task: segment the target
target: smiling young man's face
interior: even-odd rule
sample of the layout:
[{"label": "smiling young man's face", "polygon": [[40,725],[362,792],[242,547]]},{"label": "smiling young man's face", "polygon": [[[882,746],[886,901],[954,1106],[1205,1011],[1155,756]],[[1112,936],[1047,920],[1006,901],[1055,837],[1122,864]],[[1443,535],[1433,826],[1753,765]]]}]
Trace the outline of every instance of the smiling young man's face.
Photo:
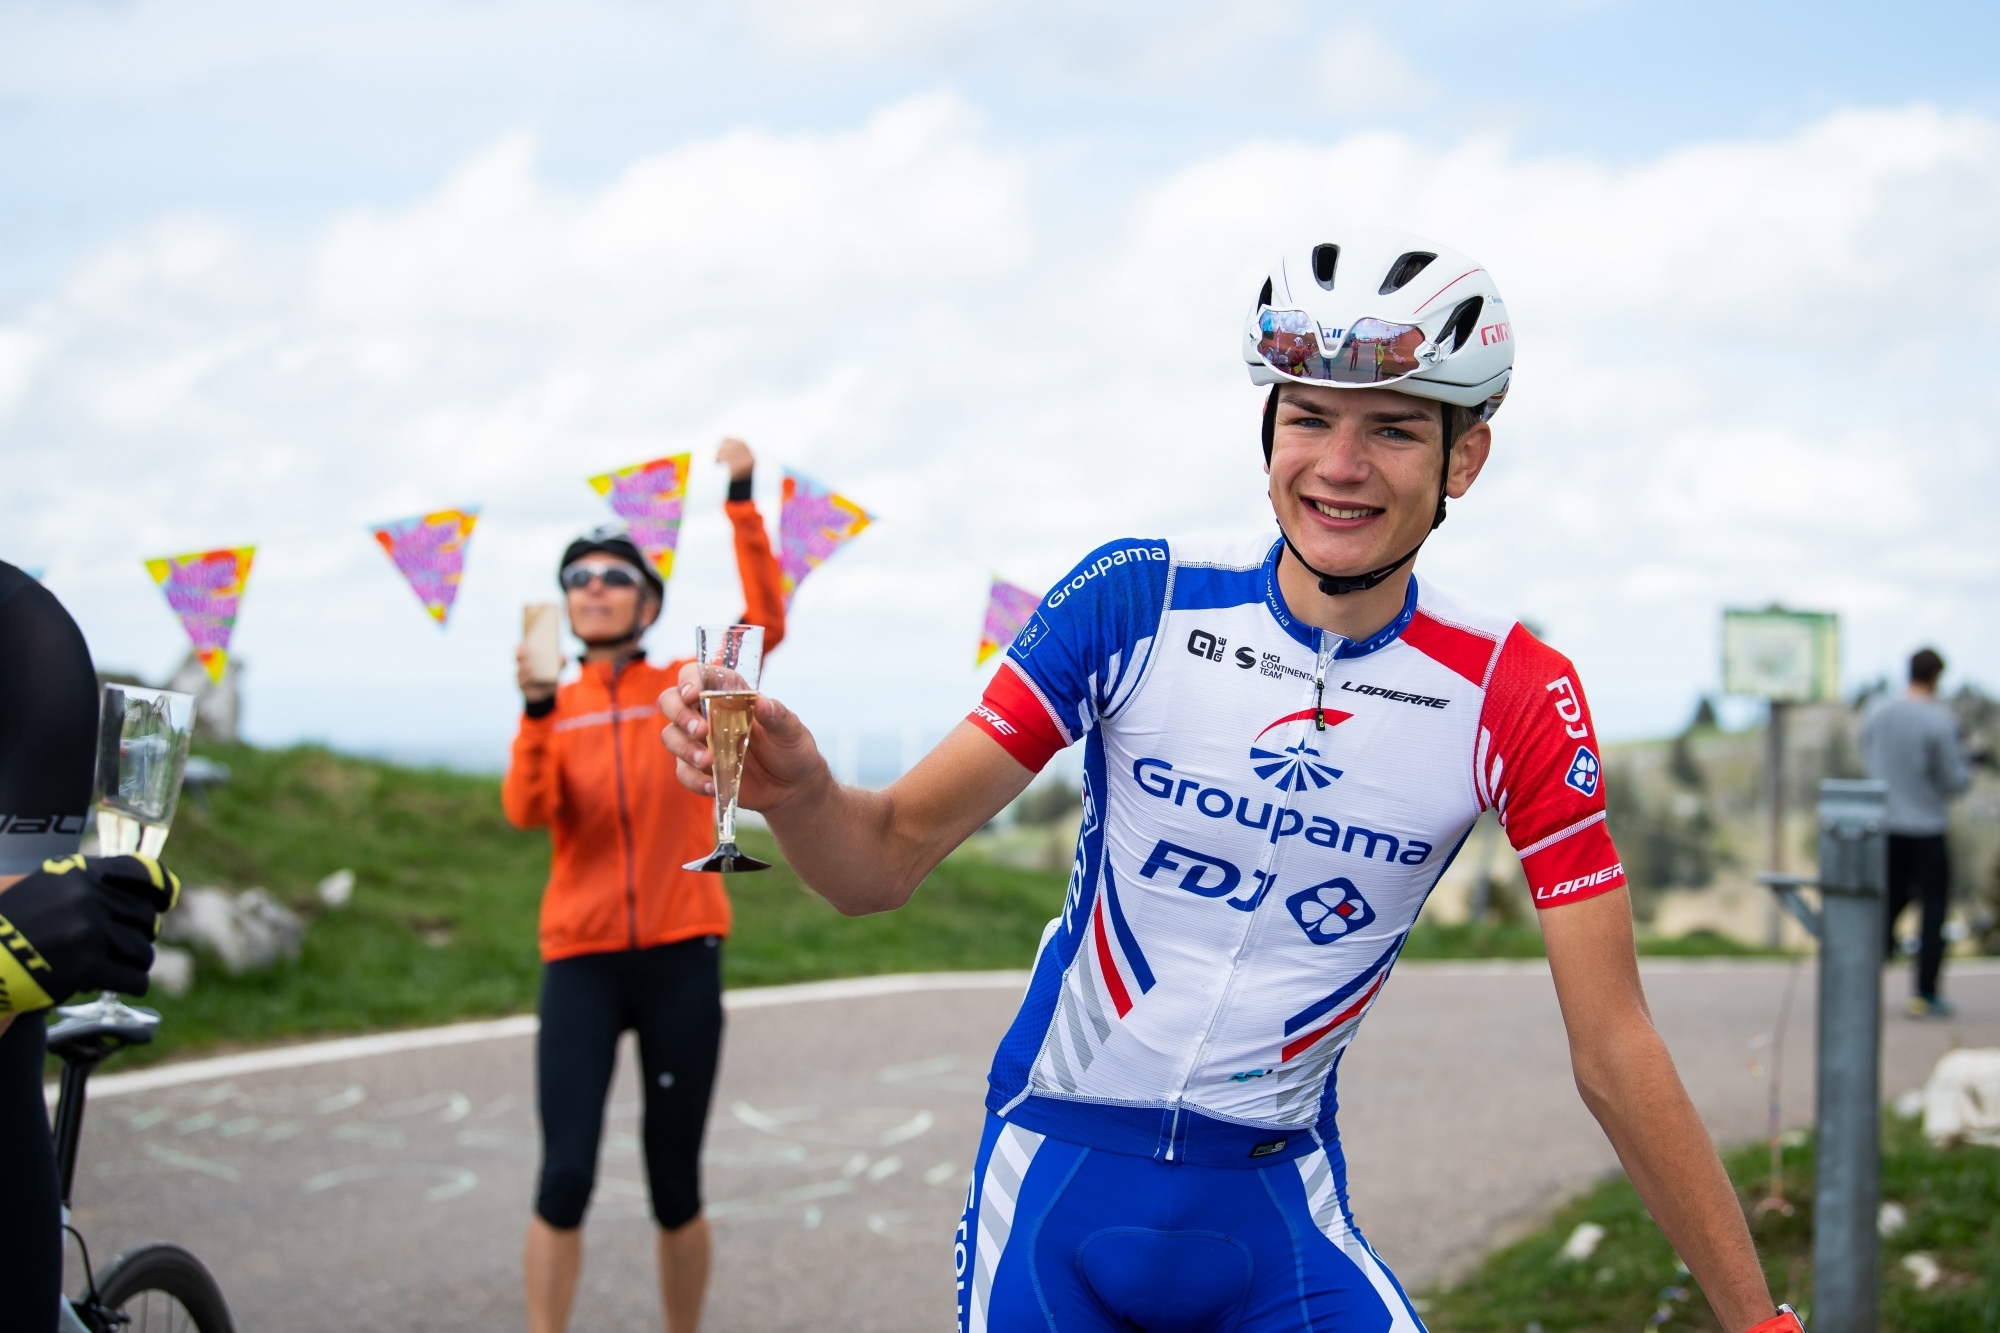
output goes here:
[{"label": "smiling young man's face", "polygon": [[[1327,387],[1287,384],[1280,387],[1269,472],[1271,501],[1279,521],[1308,563],[1327,573],[1352,576],[1386,565],[1415,548],[1429,530],[1436,511],[1443,432],[1441,404],[1388,389]],[[1469,489],[1490,450],[1490,430],[1482,421],[1463,431],[1453,443],[1447,493],[1455,499]]]}]

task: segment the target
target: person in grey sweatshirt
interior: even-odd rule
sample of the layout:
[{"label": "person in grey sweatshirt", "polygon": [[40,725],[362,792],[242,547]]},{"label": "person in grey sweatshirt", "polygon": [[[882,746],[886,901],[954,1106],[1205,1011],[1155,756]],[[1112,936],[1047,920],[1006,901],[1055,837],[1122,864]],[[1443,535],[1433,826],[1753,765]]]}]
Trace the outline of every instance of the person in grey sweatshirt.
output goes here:
[{"label": "person in grey sweatshirt", "polygon": [[1937,699],[1937,684],[1945,665],[1938,652],[1924,647],[1910,658],[1908,689],[1902,697],[1882,700],[1867,712],[1859,729],[1862,753],[1868,776],[1886,782],[1888,850],[1887,950],[1893,955],[1896,919],[1914,900],[1921,909],[1921,938],[1915,991],[1908,1010],[1915,1017],[1949,1017],[1953,1010],[1938,992],[1943,958],[1943,930],[1950,880],[1947,840],[1947,802],[1970,786],[1970,775],[1951,710]]}]

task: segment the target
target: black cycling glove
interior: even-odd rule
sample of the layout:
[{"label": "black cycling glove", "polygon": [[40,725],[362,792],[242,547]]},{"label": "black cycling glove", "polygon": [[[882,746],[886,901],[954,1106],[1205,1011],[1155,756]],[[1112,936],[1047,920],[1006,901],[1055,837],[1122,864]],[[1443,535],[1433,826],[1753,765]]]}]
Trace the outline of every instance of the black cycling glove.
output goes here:
[{"label": "black cycling glove", "polygon": [[106,989],[133,995],[144,995],[162,914],[175,906],[181,881],[150,856],[87,858],[80,855],[46,862],[43,869],[0,891],[0,1013],[25,1012],[49,1007],[84,989]]}]

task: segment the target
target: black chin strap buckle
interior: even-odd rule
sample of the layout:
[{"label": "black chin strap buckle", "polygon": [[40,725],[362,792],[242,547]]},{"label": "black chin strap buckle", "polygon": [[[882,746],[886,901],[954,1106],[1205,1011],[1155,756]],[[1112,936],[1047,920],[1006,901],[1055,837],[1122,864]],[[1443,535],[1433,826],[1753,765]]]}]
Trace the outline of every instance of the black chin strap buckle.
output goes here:
[{"label": "black chin strap buckle", "polygon": [[1287,548],[1302,567],[1317,578],[1319,590],[1326,596],[1339,596],[1371,589],[1379,585],[1394,573],[1412,560],[1421,548],[1421,543],[1400,558],[1380,568],[1356,576],[1338,576],[1321,571],[1309,564],[1281,527],[1281,535]]}]

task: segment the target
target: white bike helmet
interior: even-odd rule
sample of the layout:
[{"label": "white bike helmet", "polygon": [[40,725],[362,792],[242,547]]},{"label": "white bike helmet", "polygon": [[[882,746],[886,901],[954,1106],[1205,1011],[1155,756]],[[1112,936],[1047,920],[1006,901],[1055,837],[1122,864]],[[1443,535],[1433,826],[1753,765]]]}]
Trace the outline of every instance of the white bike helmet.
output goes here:
[{"label": "white bike helmet", "polygon": [[[1338,388],[1383,387],[1476,412],[1485,421],[1497,411],[1511,380],[1514,344],[1506,308],[1487,270],[1463,254],[1393,229],[1360,229],[1286,251],[1266,279],[1244,325],[1243,354],[1253,384],[1274,386],[1264,405],[1262,443],[1268,464],[1273,446],[1279,383],[1290,382]],[[1286,533],[1286,545],[1330,597],[1375,587],[1416,555],[1419,546],[1391,564],[1358,576],[1327,574],[1308,564]],[[1433,531],[1446,517],[1445,491],[1456,413],[1445,412],[1444,458]]]},{"label": "white bike helmet", "polygon": [[1513,342],[1506,307],[1486,269],[1461,253],[1396,230],[1370,229],[1348,232],[1285,252],[1266,280],[1244,324],[1243,353],[1253,384],[1266,385],[1286,381],[1342,387],[1393,387],[1400,392],[1481,411],[1489,419],[1506,393],[1513,362]]}]

